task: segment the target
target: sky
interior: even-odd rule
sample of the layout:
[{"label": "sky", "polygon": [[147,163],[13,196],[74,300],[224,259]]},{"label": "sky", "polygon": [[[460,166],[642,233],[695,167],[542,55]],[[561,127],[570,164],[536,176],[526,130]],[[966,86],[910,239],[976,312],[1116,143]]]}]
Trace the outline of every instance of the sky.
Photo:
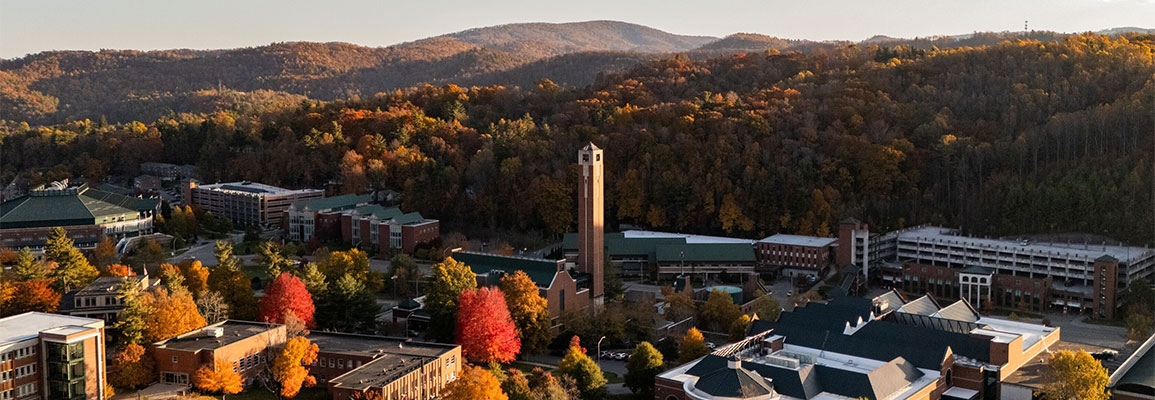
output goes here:
[{"label": "sky", "polygon": [[476,1],[422,0],[391,1],[349,0],[198,0],[0,0],[0,58],[9,59],[47,50],[154,49],[188,48],[207,49],[247,47],[287,41],[346,42],[368,46],[385,46],[472,28],[522,22],[570,22],[594,20],[617,20],[645,25],[672,33],[720,37],[737,32],[751,32],[792,39],[831,40],[862,40],[878,34],[899,37],[963,34],[979,31],[1020,31],[1028,20],[1030,29],[1069,32],[1081,32],[1128,26],[1155,28],[1155,0],[790,0],[568,0],[502,0]]}]

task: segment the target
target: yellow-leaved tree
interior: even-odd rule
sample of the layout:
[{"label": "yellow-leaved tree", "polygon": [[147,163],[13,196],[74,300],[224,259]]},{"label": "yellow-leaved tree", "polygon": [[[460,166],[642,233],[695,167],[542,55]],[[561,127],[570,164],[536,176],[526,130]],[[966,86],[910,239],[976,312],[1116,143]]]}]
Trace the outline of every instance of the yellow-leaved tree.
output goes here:
[{"label": "yellow-leaved tree", "polygon": [[302,386],[311,387],[316,384],[316,378],[310,375],[308,369],[303,365],[310,364],[317,359],[318,346],[301,335],[288,340],[275,359],[273,364],[272,371],[273,378],[280,385],[280,396],[287,398],[293,398],[299,393]]},{"label": "yellow-leaved tree", "polygon": [[192,378],[192,382],[195,387],[201,390],[213,393],[221,393],[225,395],[238,393],[243,390],[242,377],[235,371],[230,363],[217,360],[213,368],[203,366],[196,370]]},{"label": "yellow-leaved tree", "polygon": [[483,368],[475,366],[466,366],[459,377],[446,385],[440,394],[443,400],[472,400],[477,399],[500,400],[508,400],[508,396],[502,392],[500,383],[492,373]]},{"label": "yellow-leaved tree", "polygon": [[199,312],[191,294],[186,289],[170,294],[165,288],[157,288],[141,298],[144,308],[152,312],[144,316],[145,328],[145,338],[151,343],[171,338],[176,336],[206,326],[206,321]]},{"label": "yellow-leaved tree", "polygon": [[1089,400],[1108,400],[1110,396],[1106,390],[1109,378],[1106,368],[1097,360],[1085,351],[1081,350],[1077,352],[1064,350],[1054,353],[1047,363],[1047,368],[1044,372],[1043,397],[1050,400],[1066,400],[1070,399]]}]

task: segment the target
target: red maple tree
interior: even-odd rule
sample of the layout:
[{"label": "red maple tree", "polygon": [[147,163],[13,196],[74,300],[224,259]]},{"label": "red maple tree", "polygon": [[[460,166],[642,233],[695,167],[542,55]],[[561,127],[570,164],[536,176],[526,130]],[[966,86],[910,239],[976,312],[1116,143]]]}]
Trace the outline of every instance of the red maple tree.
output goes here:
[{"label": "red maple tree", "polygon": [[303,322],[307,328],[315,328],[314,317],[315,306],[313,300],[304,283],[297,277],[288,273],[281,273],[265,290],[259,305],[259,320],[275,323],[284,323],[286,313],[291,313]]},{"label": "red maple tree", "polygon": [[475,290],[464,290],[457,299],[458,309],[456,331],[456,342],[462,346],[462,352],[467,357],[482,363],[499,362],[508,362],[514,360],[519,351],[521,345],[516,326],[509,313],[504,295],[500,289],[483,288]]}]

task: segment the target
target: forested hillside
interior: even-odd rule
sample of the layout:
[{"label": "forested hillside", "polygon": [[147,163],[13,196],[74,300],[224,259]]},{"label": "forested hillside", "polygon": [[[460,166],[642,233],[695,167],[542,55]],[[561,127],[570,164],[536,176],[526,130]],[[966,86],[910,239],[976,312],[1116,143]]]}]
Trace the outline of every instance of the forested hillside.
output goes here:
[{"label": "forested hillside", "polygon": [[[140,119],[150,120],[174,112],[213,112],[212,101],[197,101],[215,93],[241,93],[257,104],[271,96],[249,94],[258,91],[280,92],[280,96],[300,95],[323,100],[343,99],[418,85],[468,82],[481,85],[516,84],[548,77],[562,84],[586,86],[601,72],[619,72],[641,60],[641,54],[687,51],[716,38],[675,35],[639,25],[610,21],[595,21],[563,24],[514,24],[476,29],[382,48],[372,48],[343,43],[278,43],[254,48],[208,51],[178,50],[154,51],[48,51],[13,60],[0,60],[0,118],[37,123],[55,123],[85,118],[124,122]],[[546,58],[584,52],[636,53],[625,66],[620,55],[564,58],[534,65],[525,65]],[[525,73],[534,73],[534,79],[525,79]]]},{"label": "forested hillside", "polygon": [[1155,37],[1134,35],[1115,38],[1090,34],[1064,37],[1057,41],[1017,40],[990,46],[947,49],[866,44],[818,47],[806,52],[751,52],[701,60],[681,55],[649,61],[620,74],[603,75],[587,88],[564,88],[547,81],[527,88],[426,86],[333,102],[284,97],[254,102],[227,90],[217,94],[233,96],[232,108],[207,114],[183,113],[142,123],[108,124],[85,120],[41,128],[13,122],[4,125],[0,177],[7,181],[20,174],[34,183],[71,176],[133,175],[143,160],[199,164],[206,181],[249,179],[276,185],[320,187],[338,181],[337,191],[356,192],[373,187],[405,190],[404,208],[446,221],[557,233],[574,229],[575,150],[590,140],[607,151],[607,216],[612,224],[634,223],[655,229],[758,237],[776,232],[827,235],[839,219],[854,216],[882,230],[925,223],[964,227],[969,233],[997,235],[1075,231],[1102,234],[1138,244],[1151,244],[1155,75]]}]

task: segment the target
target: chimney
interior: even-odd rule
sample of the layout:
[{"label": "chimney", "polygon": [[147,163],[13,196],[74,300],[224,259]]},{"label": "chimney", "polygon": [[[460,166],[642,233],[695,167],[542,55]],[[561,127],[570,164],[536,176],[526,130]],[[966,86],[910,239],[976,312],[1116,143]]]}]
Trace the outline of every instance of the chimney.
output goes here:
[{"label": "chimney", "polygon": [[741,367],[741,362],[739,358],[735,355],[730,357],[727,363],[728,368],[733,369],[740,369]]}]

